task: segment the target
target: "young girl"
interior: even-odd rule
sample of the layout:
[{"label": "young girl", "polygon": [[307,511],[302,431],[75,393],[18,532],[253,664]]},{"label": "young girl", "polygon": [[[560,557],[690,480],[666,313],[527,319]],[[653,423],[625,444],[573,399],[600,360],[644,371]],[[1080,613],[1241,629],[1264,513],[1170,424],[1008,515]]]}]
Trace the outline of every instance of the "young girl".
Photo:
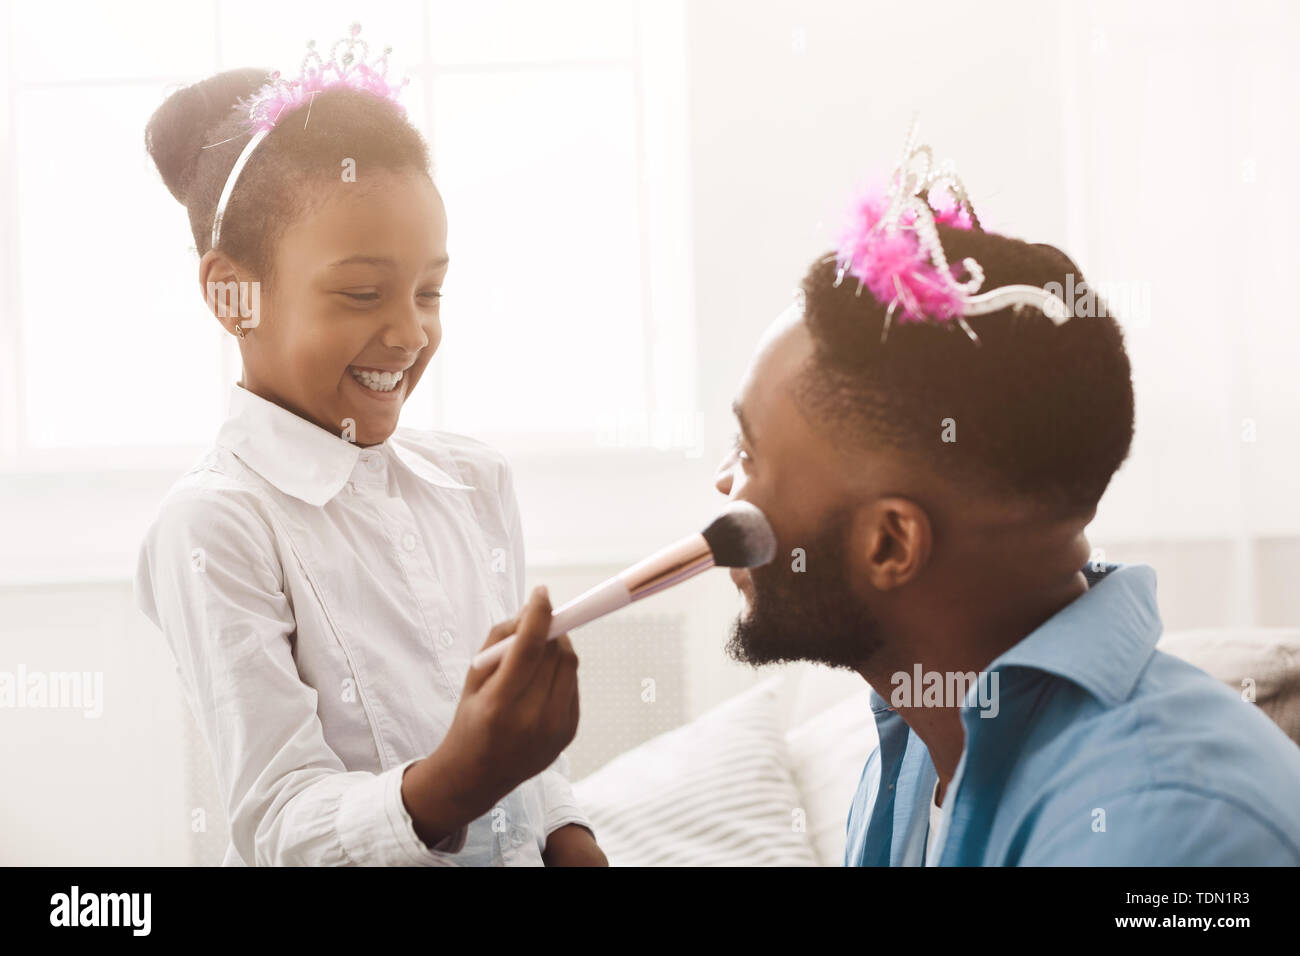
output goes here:
[{"label": "young girl", "polygon": [[[428,148],[387,85],[384,62],[367,64],[357,26],[328,65],[310,51],[300,80],[290,84],[255,69],[224,72],[171,95],[149,120],[145,142],[170,192],[185,205],[200,254],[199,283],[223,327],[239,339],[244,375],[230,391],[230,413],[209,454],[169,491],[140,551],[136,602],[167,636],[190,705],[213,755],[232,831],[225,865],[603,865],[606,861],[569,789],[563,753],[578,722],[577,661],[567,637],[547,642],[550,602],[540,587],[523,607],[524,555],[519,513],[506,460],[485,444],[456,434],[397,429],[398,415],[441,342],[439,300],[448,264],[445,209],[430,176]],[[517,630],[521,639],[499,666],[470,670],[473,654]]]}]

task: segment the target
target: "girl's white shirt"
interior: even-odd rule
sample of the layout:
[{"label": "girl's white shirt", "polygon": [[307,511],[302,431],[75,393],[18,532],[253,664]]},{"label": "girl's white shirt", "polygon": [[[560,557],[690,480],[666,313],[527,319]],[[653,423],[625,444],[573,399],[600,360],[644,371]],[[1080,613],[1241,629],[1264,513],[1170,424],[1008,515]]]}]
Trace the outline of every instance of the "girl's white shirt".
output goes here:
[{"label": "girl's white shirt", "polygon": [[565,755],[504,798],[493,810],[429,849],[416,833],[399,791],[406,766],[436,750],[450,726],[472,657],[481,647],[492,625],[517,613],[524,600],[524,554],[519,511],[508,464],[499,451],[466,436],[399,428],[385,443],[363,449],[234,384],[229,413],[212,450],[167,493],[141,547],[135,581],[136,604],[161,628],[170,646],[187,699],[213,756],[232,834],[224,865],[540,865],[548,834],[569,823],[591,827],[570,792]]}]

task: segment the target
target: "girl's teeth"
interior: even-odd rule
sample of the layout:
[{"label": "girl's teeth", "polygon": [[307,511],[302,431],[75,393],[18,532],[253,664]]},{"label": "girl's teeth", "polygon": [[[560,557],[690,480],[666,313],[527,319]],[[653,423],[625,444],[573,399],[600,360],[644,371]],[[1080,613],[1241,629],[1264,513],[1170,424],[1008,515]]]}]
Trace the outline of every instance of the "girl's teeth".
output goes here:
[{"label": "girl's teeth", "polygon": [[385,392],[393,390],[402,379],[403,372],[379,372],[358,369],[349,367],[349,370],[353,377],[361,384],[374,391]]}]

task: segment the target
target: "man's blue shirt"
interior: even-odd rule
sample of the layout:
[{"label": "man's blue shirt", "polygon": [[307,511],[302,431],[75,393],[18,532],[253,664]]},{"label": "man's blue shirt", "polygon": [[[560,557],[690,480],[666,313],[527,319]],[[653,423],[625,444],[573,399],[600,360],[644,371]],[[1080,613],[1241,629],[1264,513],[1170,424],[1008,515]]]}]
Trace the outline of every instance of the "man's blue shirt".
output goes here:
[{"label": "man's blue shirt", "polygon": [[[1203,671],[1154,648],[1162,629],[1157,607],[1155,570],[1146,565],[1107,564],[1098,572],[1085,567],[1090,589],[992,662],[981,676],[984,694],[996,689],[992,706],[981,707],[977,688],[971,687],[960,710],[965,736],[963,753],[944,799],[935,861],[939,865],[1300,865],[1300,748],[1255,706]],[[923,862],[930,802],[938,775],[924,744],[876,690],[869,692],[880,741],[866,764],[848,819],[845,865],[919,865]]]}]

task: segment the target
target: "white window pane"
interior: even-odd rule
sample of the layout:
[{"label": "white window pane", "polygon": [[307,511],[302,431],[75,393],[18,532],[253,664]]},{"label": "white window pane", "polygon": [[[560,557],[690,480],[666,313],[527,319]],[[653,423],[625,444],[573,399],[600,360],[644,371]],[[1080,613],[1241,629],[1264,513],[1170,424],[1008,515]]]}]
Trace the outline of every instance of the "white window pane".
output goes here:
[{"label": "white window pane", "polygon": [[627,0],[549,0],[544,4],[531,0],[489,0],[469,3],[464,0],[436,0],[430,3],[430,49],[435,66],[442,67],[468,64],[547,61],[584,58],[629,58],[634,55],[636,42],[636,4]]},{"label": "white window pane", "polygon": [[19,187],[18,232],[26,428],[31,444],[42,447],[211,442],[220,408],[220,328],[205,308],[198,286],[196,260],[184,210],[167,192],[143,147],[143,127],[164,94],[155,86],[34,90],[19,94],[16,115]]},{"label": "white window pane", "polygon": [[107,3],[97,0],[54,0],[38,2],[16,2],[13,13],[15,34],[14,65],[20,80],[26,82],[96,79],[123,79],[189,74],[211,68],[215,51],[212,10],[209,4],[179,4],[165,0],[126,0]]},{"label": "white window pane", "polygon": [[644,414],[645,355],[633,76],[626,70],[441,76],[434,89],[435,177],[448,208],[450,266],[443,307],[444,424],[458,430],[598,431],[600,413],[614,409],[629,415]]}]

